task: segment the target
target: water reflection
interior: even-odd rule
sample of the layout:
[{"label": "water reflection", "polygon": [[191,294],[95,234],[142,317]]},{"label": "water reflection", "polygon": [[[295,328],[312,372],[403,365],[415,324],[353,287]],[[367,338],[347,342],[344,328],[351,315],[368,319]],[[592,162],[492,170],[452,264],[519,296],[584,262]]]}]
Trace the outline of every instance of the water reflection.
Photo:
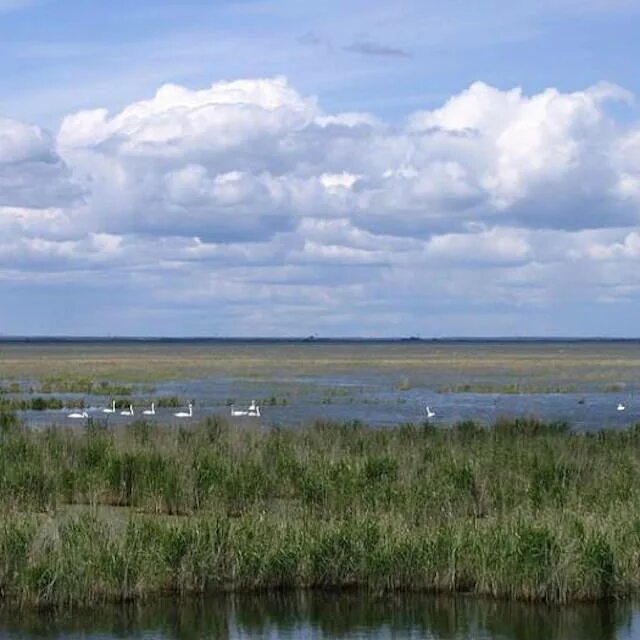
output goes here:
[{"label": "water reflection", "polygon": [[10,639],[39,638],[163,638],[181,640],[205,638],[217,639],[292,638],[322,639],[327,638],[394,638],[534,640],[599,640],[640,638],[640,624],[632,604],[620,603],[553,608],[516,603],[494,602],[468,598],[436,598],[428,596],[402,595],[376,597],[347,594],[294,593],[288,594],[241,596],[180,601],[167,599],[153,604],[106,607],[91,611],[59,614],[7,611],[0,612],[0,637]]}]

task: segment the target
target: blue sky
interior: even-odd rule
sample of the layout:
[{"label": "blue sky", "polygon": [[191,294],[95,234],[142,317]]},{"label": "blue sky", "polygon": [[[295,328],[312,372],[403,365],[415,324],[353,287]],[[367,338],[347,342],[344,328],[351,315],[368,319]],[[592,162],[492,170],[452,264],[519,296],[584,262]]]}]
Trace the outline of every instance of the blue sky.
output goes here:
[{"label": "blue sky", "polygon": [[418,2],[225,2],[0,0],[0,296],[0,332],[7,334],[272,335],[636,335],[639,316],[640,115],[638,111],[640,7],[638,0],[577,0]]},{"label": "blue sky", "polygon": [[635,0],[572,0],[511,2],[498,0],[443,2],[415,1],[389,3],[365,1],[311,3],[286,1],[198,1],[176,2],[153,0],[98,2],[91,0],[0,0],[0,76],[4,90],[0,106],[6,116],[29,118],[52,128],[67,112],[101,105],[114,110],[152,93],[164,82],[174,82],[197,89],[216,80],[285,75],[301,93],[319,95],[328,110],[368,110],[392,119],[402,118],[413,109],[432,107],[479,79],[503,89],[520,86],[529,94],[551,86],[567,91],[580,89],[605,79],[637,93],[639,81],[635,62],[639,52],[640,4]]}]

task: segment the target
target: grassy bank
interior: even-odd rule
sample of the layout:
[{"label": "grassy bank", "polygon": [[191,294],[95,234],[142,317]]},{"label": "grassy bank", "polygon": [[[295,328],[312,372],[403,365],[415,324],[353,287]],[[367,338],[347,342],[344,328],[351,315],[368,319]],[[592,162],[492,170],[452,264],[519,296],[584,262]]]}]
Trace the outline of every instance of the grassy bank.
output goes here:
[{"label": "grassy bank", "polygon": [[10,414],[0,414],[0,505],[5,516],[0,524],[0,594],[5,600],[40,605],[89,604],[172,593],[183,594],[302,587],[471,592],[490,596],[556,602],[623,596],[636,592],[640,584],[640,429],[573,435],[562,425],[525,420],[501,422],[489,431],[467,422],[447,431],[409,424],[392,429],[372,430],[358,424],[319,424],[291,431],[233,427],[217,419],[183,428],[158,427],[139,422],[115,431],[92,425],[84,430],[27,430]]}]

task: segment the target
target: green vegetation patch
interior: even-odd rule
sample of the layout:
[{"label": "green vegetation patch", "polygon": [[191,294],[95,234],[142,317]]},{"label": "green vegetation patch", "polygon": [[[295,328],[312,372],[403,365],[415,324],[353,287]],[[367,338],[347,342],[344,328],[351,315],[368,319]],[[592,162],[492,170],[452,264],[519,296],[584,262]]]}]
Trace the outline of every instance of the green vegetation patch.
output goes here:
[{"label": "green vegetation patch", "polygon": [[90,395],[128,395],[134,393],[134,387],[105,381],[96,381],[90,378],[61,376],[57,377],[47,377],[43,378],[38,392],[47,394],[54,393],[82,393]]},{"label": "green vegetation patch", "polygon": [[[519,383],[500,384],[488,383],[463,383],[461,384],[443,385],[438,388],[439,393],[475,393],[498,394],[510,394],[514,395],[527,394],[563,394],[576,393],[579,389],[574,385],[523,384]],[[617,386],[610,386],[605,390],[610,392],[617,391]]]},{"label": "green vegetation patch", "polygon": [[446,430],[412,423],[389,429],[371,429],[359,422],[321,422],[294,430],[234,427],[218,417],[185,427],[160,426],[142,421],[111,429],[90,422],[86,428],[29,430],[12,413],[0,411],[0,507],[4,513],[0,529],[0,599],[27,605],[69,607],[171,594],[186,594],[292,588],[359,588],[374,591],[415,590],[447,593],[470,592],[487,596],[558,603],[626,596],[638,592],[640,575],[640,428],[584,434],[572,433],[565,423],[546,423],[531,419],[501,420],[489,430],[469,420]]}]

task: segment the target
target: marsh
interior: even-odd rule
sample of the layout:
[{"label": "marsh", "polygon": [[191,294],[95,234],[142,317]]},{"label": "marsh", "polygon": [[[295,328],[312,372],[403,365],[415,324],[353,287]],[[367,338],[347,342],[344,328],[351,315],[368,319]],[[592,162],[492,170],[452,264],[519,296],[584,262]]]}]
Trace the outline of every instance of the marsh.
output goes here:
[{"label": "marsh", "polygon": [[[582,429],[617,428],[633,425],[640,417],[635,398],[640,388],[640,341],[339,341],[145,340],[141,341],[74,341],[0,342],[0,398],[28,401],[30,396],[44,394],[78,405],[100,407],[111,397],[143,406],[152,401],[178,407],[193,399],[197,416],[227,414],[230,402],[242,404],[255,400],[262,404],[264,424],[296,425],[320,418],[339,420],[357,419],[372,425],[390,425],[423,419],[425,404],[434,407],[441,425],[468,419],[490,423],[502,416],[532,415],[547,420],[564,420]],[[23,416],[33,424],[64,422],[64,412],[29,411]],[[622,414],[614,410],[621,400],[627,408]]]}]

